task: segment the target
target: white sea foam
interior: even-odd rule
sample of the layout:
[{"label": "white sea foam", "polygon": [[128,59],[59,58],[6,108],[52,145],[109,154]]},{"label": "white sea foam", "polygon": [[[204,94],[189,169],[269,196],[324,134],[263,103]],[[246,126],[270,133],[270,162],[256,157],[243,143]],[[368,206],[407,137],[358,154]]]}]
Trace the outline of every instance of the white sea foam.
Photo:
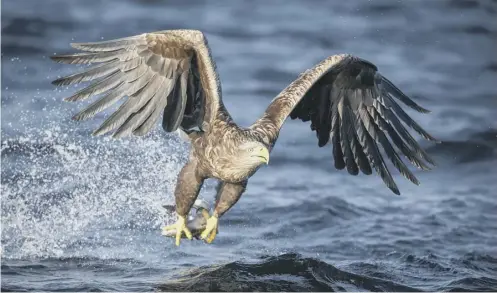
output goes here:
[{"label": "white sea foam", "polygon": [[82,243],[86,246],[98,243],[105,245],[106,237],[101,237],[100,231],[122,229],[144,230],[157,229],[170,217],[161,206],[165,203],[173,203],[172,194],[178,173],[186,156],[188,145],[179,141],[177,135],[156,131],[144,138],[132,138],[117,140],[106,138],[95,138],[83,133],[61,128],[59,123],[54,123],[41,129],[33,128],[22,135],[6,139],[2,138],[2,179],[1,190],[2,258],[50,257],[71,257]]}]

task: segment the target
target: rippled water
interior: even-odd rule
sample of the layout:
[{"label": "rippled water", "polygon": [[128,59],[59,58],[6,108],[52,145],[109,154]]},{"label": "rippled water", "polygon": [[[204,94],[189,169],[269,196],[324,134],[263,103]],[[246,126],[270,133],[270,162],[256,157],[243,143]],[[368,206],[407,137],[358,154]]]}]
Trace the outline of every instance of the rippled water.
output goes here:
[{"label": "rippled water", "polygon": [[[155,290],[308,291],[356,290],[379,291],[458,290],[497,290],[497,236],[496,159],[497,137],[496,113],[497,41],[497,1],[456,0],[422,1],[259,1],[255,2],[118,0],[94,1],[19,0],[2,2],[2,142],[1,199],[2,291],[13,290],[106,290],[139,291]],[[160,206],[172,203],[176,175],[186,158],[188,146],[175,135],[156,130],[148,137],[117,140],[90,137],[89,133],[104,117],[78,124],[69,118],[84,106],[61,102],[74,88],[53,89],[49,81],[76,68],[52,63],[47,56],[69,51],[68,42],[107,39],[172,28],[195,28],[206,32],[222,79],[225,104],[238,122],[245,127],[256,119],[275,95],[303,71],[329,55],[348,52],[374,62],[388,78],[433,113],[429,115],[411,114],[444,143],[435,146],[422,142],[428,151],[440,166],[432,172],[415,172],[422,184],[417,187],[395,174],[402,196],[393,195],[376,176],[353,176],[333,169],[331,149],[319,147],[307,124],[291,121],[285,125],[268,167],[262,169],[252,178],[244,198],[220,221],[220,234],[212,245],[185,241],[177,249],[171,240],[160,236],[159,226],[174,219]],[[208,182],[200,196],[212,201],[215,182]]]}]

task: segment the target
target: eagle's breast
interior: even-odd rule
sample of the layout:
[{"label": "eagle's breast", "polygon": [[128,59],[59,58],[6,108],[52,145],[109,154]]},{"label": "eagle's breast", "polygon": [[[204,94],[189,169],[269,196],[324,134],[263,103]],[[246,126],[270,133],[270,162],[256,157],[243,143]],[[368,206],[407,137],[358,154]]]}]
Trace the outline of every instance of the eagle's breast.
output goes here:
[{"label": "eagle's breast", "polygon": [[246,134],[232,122],[219,120],[213,123],[210,132],[204,134],[196,140],[192,141],[193,151],[193,155],[198,162],[198,166],[204,176],[219,179],[226,182],[231,182],[235,183],[244,181],[254,174],[257,169],[243,164],[240,159],[239,146],[243,141],[247,139]]}]

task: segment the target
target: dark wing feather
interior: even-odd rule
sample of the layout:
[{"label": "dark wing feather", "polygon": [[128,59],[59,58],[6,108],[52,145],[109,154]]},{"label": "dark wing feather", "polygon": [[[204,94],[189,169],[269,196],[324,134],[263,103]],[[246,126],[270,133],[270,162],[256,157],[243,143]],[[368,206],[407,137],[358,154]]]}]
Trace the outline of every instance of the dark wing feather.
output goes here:
[{"label": "dark wing feather", "polygon": [[367,128],[370,128],[369,121],[363,117],[367,114],[364,109],[359,109],[355,127],[356,129],[360,128],[363,134],[362,139],[360,142],[363,147],[364,152],[368,157],[371,164],[387,186],[389,188],[396,194],[400,194],[399,190],[389,171],[377,146],[374,139],[371,135]]},{"label": "dark wing feather", "polygon": [[334,103],[330,114],[332,122],[331,133],[332,137],[333,149],[334,164],[336,169],[341,170],[345,168],[345,164],[344,157],[341,146],[340,128],[340,119],[338,115],[338,103]]},{"label": "dark wing feather", "polygon": [[348,116],[349,123],[351,123],[351,127],[349,127],[349,131],[353,134],[351,134],[352,138],[350,142],[354,157],[358,166],[362,173],[368,175],[372,174],[371,166],[367,156],[361,144],[360,139],[361,135],[364,135],[362,127],[357,127],[356,120],[359,119],[355,116],[350,108],[345,108],[344,115]]},{"label": "dark wing feather", "polygon": [[174,131],[180,127],[187,132],[194,127],[201,131],[203,123],[209,124],[220,107],[220,91],[217,75],[205,37],[201,32],[190,30],[172,30],[146,34],[102,42],[72,44],[73,47],[88,52],[66,55],[52,56],[53,60],[60,63],[79,64],[102,63],[75,74],[52,81],[54,85],[61,86],[90,81],[94,82],[64,100],[69,101],[78,101],[101,95],[98,99],[72,118],[76,120],[88,119],[127,97],[118,109],[108,117],[93,134],[100,135],[116,129],[113,137],[123,137],[131,134],[144,135],[150,131],[163,112],[163,128],[169,132]]},{"label": "dark wing feather", "polygon": [[186,91],[188,74],[187,72],[182,74],[180,78],[176,82],[177,86],[175,86],[174,90],[168,95],[167,99],[170,106],[164,109],[163,121],[162,125],[163,129],[169,132],[176,130],[183,119],[184,111],[186,106],[187,98]]},{"label": "dark wing feather", "polygon": [[418,181],[401,160],[383,131],[381,131],[378,125],[378,121],[372,118],[367,109],[363,104],[361,110],[360,116],[364,124],[367,125],[367,130],[371,137],[378,143],[382,146],[387,156],[402,175],[408,179],[415,184],[419,185]]},{"label": "dark wing feather", "polygon": [[186,94],[187,95],[185,109],[181,125],[183,130],[187,132],[194,131],[196,127],[201,131],[202,120],[204,116],[205,110],[203,104],[205,100],[204,95],[200,81],[200,76],[198,76],[198,70],[197,65],[196,58],[197,57],[193,56],[192,61],[192,70],[190,70],[188,77],[188,82]]},{"label": "dark wing feather", "polygon": [[[400,152],[414,165],[425,170],[429,169],[428,163],[434,165],[434,162],[411,135],[405,126],[409,127],[426,139],[436,142],[436,139],[428,133],[397,104],[396,100],[421,113],[430,112],[417,104],[403,93],[390,81],[381,75],[375,65],[368,61],[349,55],[331,56],[303,74],[279,94],[270,104],[263,117],[255,123],[252,129],[261,131],[273,144],[278,136],[278,132],[287,117],[304,121],[312,120],[311,129],[317,132],[319,148],[323,146],[331,139],[336,169],[347,169],[350,174],[356,175],[360,171],[369,175],[374,168],[385,183],[394,193],[399,194],[399,190],[389,170],[382,154],[382,151],[398,171],[411,182],[418,184],[420,183],[400,158]],[[321,94],[325,90],[329,94]]]},{"label": "dark wing feather", "polygon": [[340,117],[341,121],[340,134],[340,144],[344,157],[347,170],[351,175],[358,175],[358,168],[352,149],[351,143],[354,143],[352,129],[353,125],[349,118],[349,116],[345,114],[346,110],[344,110],[350,106],[346,105],[347,101],[345,97],[342,97],[338,104],[338,113]]},{"label": "dark wing feather", "polygon": [[316,128],[316,132],[318,137],[318,146],[324,146],[329,140],[331,128],[331,115],[329,114],[329,110],[326,110],[331,108],[331,101],[328,97],[328,92],[330,91],[325,88],[327,87],[323,87],[319,97],[320,106],[318,107],[317,112],[316,119],[313,119],[314,128],[317,125],[322,125],[324,127]]}]

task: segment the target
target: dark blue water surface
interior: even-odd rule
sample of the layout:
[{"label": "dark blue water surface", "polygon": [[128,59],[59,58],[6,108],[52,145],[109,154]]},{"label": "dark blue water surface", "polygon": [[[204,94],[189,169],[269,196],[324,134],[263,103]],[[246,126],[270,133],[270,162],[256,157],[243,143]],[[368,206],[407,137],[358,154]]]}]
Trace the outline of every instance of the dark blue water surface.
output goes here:
[{"label": "dark blue water surface", "polygon": [[[2,1],[2,67],[1,272],[1,291],[109,290],[132,291],[162,290],[303,291],[325,291],[497,290],[497,177],[496,173],[497,123],[497,1],[472,0],[378,1],[266,1],[38,0]],[[415,171],[422,185],[414,186],[394,172],[402,195],[393,195],[376,175],[355,177],[334,169],[330,147],[320,148],[308,124],[288,120],[272,155],[271,164],[254,175],[242,200],[220,221],[220,234],[212,245],[186,241],[177,249],[171,239],[160,236],[160,226],[175,219],[161,207],[172,202],[176,175],[186,159],[188,145],[158,128],[144,138],[116,140],[88,135],[109,113],[80,124],[69,118],[86,105],[61,102],[76,88],[54,89],[50,81],[77,68],[53,63],[47,56],[71,51],[69,42],[97,41],[174,28],[194,28],[206,32],[222,81],[225,103],[239,124],[246,126],[259,117],[272,98],[302,72],[333,53],[353,53],[375,63],[389,79],[433,113],[425,115],[408,112],[444,143],[437,145],[421,142],[439,164],[432,172]],[[200,196],[212,201],[215,182],[208,182]]]}]

